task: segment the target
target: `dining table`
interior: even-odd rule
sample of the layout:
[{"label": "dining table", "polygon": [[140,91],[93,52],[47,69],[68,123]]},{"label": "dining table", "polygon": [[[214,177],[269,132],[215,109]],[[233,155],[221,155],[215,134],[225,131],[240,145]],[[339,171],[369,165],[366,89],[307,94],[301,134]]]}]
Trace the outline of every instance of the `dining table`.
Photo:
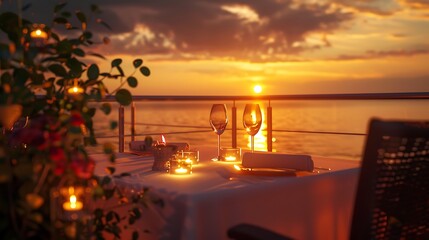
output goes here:
[{"label": "dining table", "polygon": [[[217,154],[217,148],[212,146],[195,146],[199,153],[199,163],[193,164],[192,173],[179,175],[165,172],[152,170],[154,159],[152,155],[133,152],[117,153],[115,163],[111,162],[104,153],[90,155],[96,162],[95,175],[102,177],[108,175],[105,168],[115,166],[115,174],[128,173],[126,177],[112,178],[112,184],[128,194],[147,193],[147,203],[141,205],[141,217],[133,224],[122,229],[122,239],[131,239],[132,231],[138,231],[140,239],[180,239],[187,240],[198,239],[207,240],[214,239],[218,240],[227,239],[227,230],[234,225],[245,223],[257,225],[295,239],[348,239],[360,166],[360,161],[318,156],[310,156],[317,168],[312,172],[298,171],[286,174],[250,174],[234,168],[241,162],[211,161]],[[121,214],[128,214],[129,205],[117,203],[114,199],[104,205],[97,206],[109,209],[114,209]]]}]

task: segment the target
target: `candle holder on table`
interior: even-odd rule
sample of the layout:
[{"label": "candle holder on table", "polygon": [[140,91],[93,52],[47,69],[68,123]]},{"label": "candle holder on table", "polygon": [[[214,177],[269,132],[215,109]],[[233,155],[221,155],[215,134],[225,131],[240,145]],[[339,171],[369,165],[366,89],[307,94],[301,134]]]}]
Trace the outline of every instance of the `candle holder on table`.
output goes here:
[{"label": "candle holder on table", "polygon": [[50,217],[54,227],[53,235],[59,238],[66,236],[70,238],[77,234],[86,234],[85,228],[89,227],[82,223],[90,223],[91,215],[89,209],[89,203],[91,196],[91,188],[80,185],[64,185],[54,188],[52,188],[50,192]]},{"label": "candle holder on table", "polygon": [[181,158],[183,159],[187,159],[191,160],[194,165],[199,163],[199,151],[197,150],[180,150],[182,151],[178,151],[176,155]]},{"label": "candle holder on table", "polygon": [[152,151],[154,158],[154,162],[152,168],[153,171],[166,171],[170,168],[168,166],[170,158],[177,152],[177,146],[175,145],[157,144],[159,145],[155,145],[152,149]]},{"label": "candle holder on table", "polygon": [[171,174],[181,174],[179,175],[187,174],[191,174],[192,172],[192,170],[193,160],[192,160],[188,157],[183,157],[181,152],[179,152],[173,156],[169,161],[168,168],[169,166],[168,172]]},{"label": "candle holder on table", "polygon": [[241,161],[241,148],[221,148],[220,152],[221,160],[224,161]]}]

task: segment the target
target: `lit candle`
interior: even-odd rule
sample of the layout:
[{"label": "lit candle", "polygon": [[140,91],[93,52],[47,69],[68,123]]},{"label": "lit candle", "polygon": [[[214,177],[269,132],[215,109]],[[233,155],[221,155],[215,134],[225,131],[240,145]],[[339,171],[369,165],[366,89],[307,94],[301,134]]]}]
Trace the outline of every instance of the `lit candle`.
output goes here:
[{"label": "lit candle", "polygon": [[31,37],[34,38],[46,39],[47,38],[47,34],[46,32],[41,30],[42,29],[37,29],[33,31],[30,34]]},{"label": "lit candle", "polygon": [[236,161],[236,157],[234,156],[225,156],[225,160],[228,161]]},{"label": "lit candle", "polygon": [[178,174],[185,174],[189,171],[187,169],[183,168],[177,168],[179,169],[175,169],[175,173]]},{"label": "lit candle", "polygon": [[73,95],[76,94],[83,93],[84,91],[84,89],[83,88],[79,86],[78,81],[78,79],[74,79],[74,82],[73,87],[72,87],[67,90],[68,93]]},{"label": "lit candle", "polygon": [[83,203],[77,199],[77,197],[75,193],[74,187],[69,187],[68,190],[69,197],[68,198],[68,202],[67,200],[64,204],[63,202],[63,209],[67,211],[77,211],[82,209],[83,207]]},{"label": "lit candle", "polygon": [[199,151],[192,151],[194,150],[188,151],[183,151],[183,150],[178,153],[179,157],[180,158],[184,159],[188,159],[192,161],[192,164],[197,164],[199,161]]},{"label": "lit candle", "polygon": [[221,159],[225,161],[240,161],[241,159],[241,148],[221,148]]},{"label": "lit candle", "polygon": [[173,174],[191,174],[192,172],[192,166],[193,162],[191,159],[187,158],[180,158],[180,157],[177,159],[171,159],[170,162],[169,168],[169,172]]}]

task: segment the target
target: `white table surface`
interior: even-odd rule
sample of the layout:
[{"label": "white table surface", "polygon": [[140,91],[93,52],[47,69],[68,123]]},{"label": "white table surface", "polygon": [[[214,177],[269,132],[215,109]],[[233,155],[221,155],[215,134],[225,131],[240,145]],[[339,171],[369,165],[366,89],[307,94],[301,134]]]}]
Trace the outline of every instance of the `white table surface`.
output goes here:
[{"label": "white table surface", "polygon": [[[153,158],[149,156],[144,157],[125,153],[118,153],[116,163],[116,174],[127,171],[132,176],[114,180],[117,185],[131,192],[140,191],[145,187],[149,187],[152,195],[163,198],[165,204],[164,208],[152,205],[147,209],[143,208],[143,218],[124,232],[124,239],[130,239],[129,234],[135,229],[139,230],[141,239],[227,239],[226,232],[229,227],[243,222],[256,224],[297,239],[348,239],[349,228],[359,171],[359,162],[354,161],[334,159],[312,156],[316,167],[330,167],[332,171],[320,171],[320,173],[304,173],[297,176],[257,176],[239,175],[233,167],[234,163],[209,161],[216,153],[216,148],[200,146],[200,163],[194,166],[192,175],[177,175],[151,171]],[[104,167],[111,166],[104,154],[90,155],[97,161],[95,174],[100,176],[105,175]],[[126,212],[128,208],[121,207],[118,211]]]}]

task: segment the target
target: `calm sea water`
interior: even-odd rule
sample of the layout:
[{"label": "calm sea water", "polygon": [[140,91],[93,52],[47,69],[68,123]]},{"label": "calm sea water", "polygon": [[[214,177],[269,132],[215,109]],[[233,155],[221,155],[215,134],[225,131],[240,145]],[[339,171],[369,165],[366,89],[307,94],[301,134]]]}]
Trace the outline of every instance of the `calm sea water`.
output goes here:
[{"label": "calm sea water", "polygon": [[[349,133],[366,133],[369,119],[375,117],[388,119],[429,120],[428,100],[373,100],[313,101],[271,101],[273,117],[273,151],[325,156],[356,160],[360,160],[366,136],[313,133],[288,132],[291,131],[338,132]],[[156,140],[160,140],[161,133],[165,136],[167,142],[187,142],[196,149],[200,145],[217,145],[217,135],[211,131],[209,123],[209,115],[211,106],[214,102],[205,101],[197,102],[177,102],[144,102],[136,103],[136,134],[141,135],[136,137],[136,140],[141,140],[150,135]],[[111,138],[99,138],[100,142],[108,141],[117,144],[117,130],[110,131],[108,126],[110,122],[118,119],[117,105],[113,104],[113,109],[110,115],[106,116],[99,111],[95,118],[95,123],[97,136],[115,136]],[[244,130],[242,123],[242,117],[244,106],[247,102],[236,102],[237,112],[237,125],[238,129],[237,140],[238,147],[246,149],[250,148],[250,139]],[[263,124],[262,129],[255,137],[255,150],[266,150],[266,124]],[[231,138],[231,121],[225,132],[221,136],[221,146],[230,147],[232,143]],[[125,108],[125,122],[130,124],[130,107]],[[215,102],[227,104],[228,116],[231,120],[232,102]],[[268,102],[254,102],[259,103],[265,115]],[[126,134],[130,134],[130,125],[126,125]],[[126,149],[131,138],[126,137]]]}]

